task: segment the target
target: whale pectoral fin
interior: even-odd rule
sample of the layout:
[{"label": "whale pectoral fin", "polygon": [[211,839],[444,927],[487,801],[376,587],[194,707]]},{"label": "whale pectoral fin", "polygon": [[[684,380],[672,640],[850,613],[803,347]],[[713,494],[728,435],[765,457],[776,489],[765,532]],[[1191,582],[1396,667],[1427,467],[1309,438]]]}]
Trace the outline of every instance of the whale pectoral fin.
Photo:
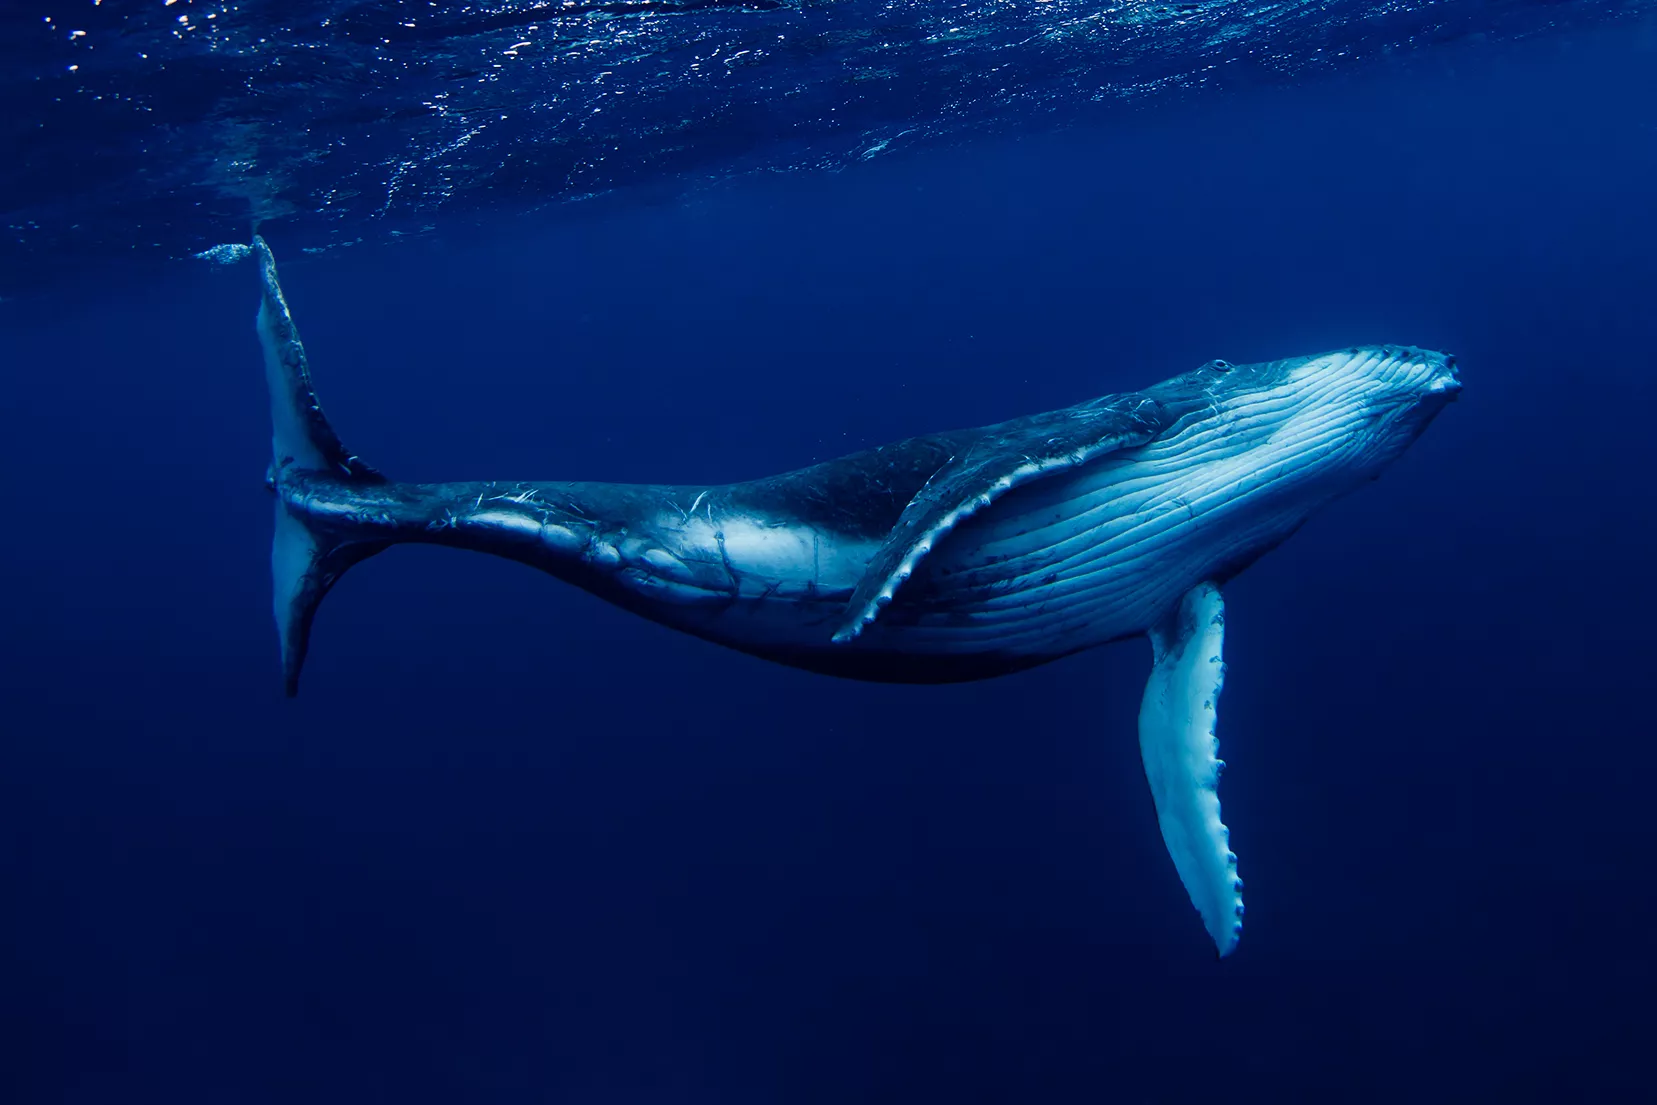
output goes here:
[{"label": "whale pectoral fin", "polygon": [[832,639],[844,643],[858,637],[931,549],[964,519],[989,506],[1009,489],[1149,441],[1161,428],[1158,405],[1147,397],[1129,394],[988,428],[971,446],[942,466],[911,500],[865,570],[850,600],[847,618]]},{"label": "whale pectoral fin", "polygon": [[1165,844],[1178,873],[1221,957],[1235,949],[1241,932],[1243,908],[1235,855],[1228,846],[1229,831],[1221,821],[1217,785],[1223,762],[1217,759],[1216,710],[1224,679],[1223,647],[1224,603],[1218,588],[1205,582],[1185,594],[1175,609],[1149,631],[1154,660],[1138,720],[1142,757]]}]

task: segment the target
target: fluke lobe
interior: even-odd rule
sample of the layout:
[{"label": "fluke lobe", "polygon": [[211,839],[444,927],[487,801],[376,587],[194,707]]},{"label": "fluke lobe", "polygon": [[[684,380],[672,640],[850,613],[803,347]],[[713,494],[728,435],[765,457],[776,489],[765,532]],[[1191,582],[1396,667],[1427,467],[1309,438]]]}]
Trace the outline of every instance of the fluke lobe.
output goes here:
[{"label": "fluke lobe", "polygon": [[502,481],[420,484],[392,482],[345,449],[318,406],[306,357],[265,242],[255,237],[251,250],[263,285],[258,320],[272,408],[273,454],[267,482],[275,496],[274,603],[286,689],[294,695],[317,605],[346,569],[397,542],[426,542],[487,552],[532,565],[656,622],[779,663],[855,679],[910,683],[963,681],[1010,673],[1127,636],[1148,636],[1154,661],[1138,719],[1141,751],[1164,839],[1181,878],[1221,956],[1235,948],[1241,929],[1241,884],[1218,806],[1215,713],[1224,678],[1222,585],[1290,534],[1318,508],[1377,474],[1404,451],[1460,388],[1452,357],[1411,347],[1369,346],[1248,365],[1215,361],[1151,387],[988,426],[911,438],[790,473],[721,486]]}]

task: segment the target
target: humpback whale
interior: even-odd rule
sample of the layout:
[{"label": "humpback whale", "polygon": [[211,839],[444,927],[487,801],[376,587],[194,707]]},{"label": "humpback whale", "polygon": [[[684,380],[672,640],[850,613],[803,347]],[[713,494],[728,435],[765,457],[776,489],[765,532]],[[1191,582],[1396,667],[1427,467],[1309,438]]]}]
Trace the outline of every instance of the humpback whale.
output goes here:
[{"label": "humpback whale", "polygon": [[658,623],[769,660],[833,676],[900,683],[962,682],[1018,671],[1115,640],[1145,635],[1153,660],[1138,719],[1142,759],[1166,847],[1218,953],[1230,954],[1241,934],[1242,887],[1217,796],[1216,710],[1224,679],[1222,587],[1326,503],[1380,474],[1461,390],[1453,357],[1409,346],[1364,346],[1252,364],[1215,360],[1158,384],[980,428],[928,434],[780,475],[716,486],[503,480],[425,484],[394,482],[345,449],[317,402],[309,364],[267,244],[258,237],[235,254],[254,258],[262,288],[256,326],[263,348],[273,427],[267,486],[275,494],[272,578],[285,690],[295,695],[317,606],[347,569],[398,542],[423,542],[486,552],[531,565]]}]

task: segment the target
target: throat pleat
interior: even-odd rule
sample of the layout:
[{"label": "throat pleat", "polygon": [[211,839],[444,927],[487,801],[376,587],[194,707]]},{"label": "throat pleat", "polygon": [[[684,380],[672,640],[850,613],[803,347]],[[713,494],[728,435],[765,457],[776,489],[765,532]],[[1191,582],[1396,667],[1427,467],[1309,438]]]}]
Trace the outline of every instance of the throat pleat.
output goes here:
[{"label": "throat pleat", "polygon": [[904,636],[922,648],[992,647],[1016,650],[1076,647],[1140,630],[1197,580],[1286,535],[1316,506],[1339,489],[1320,494],[1319,480],[1329,458],[1348,446],[1358,424],[1358,406],[1303,387],[1257,395],[1226,410],[1213,409],[1155,442],[1064,476],[1013,491],[992,509],[968,521],[940,550],[910,606]]}]

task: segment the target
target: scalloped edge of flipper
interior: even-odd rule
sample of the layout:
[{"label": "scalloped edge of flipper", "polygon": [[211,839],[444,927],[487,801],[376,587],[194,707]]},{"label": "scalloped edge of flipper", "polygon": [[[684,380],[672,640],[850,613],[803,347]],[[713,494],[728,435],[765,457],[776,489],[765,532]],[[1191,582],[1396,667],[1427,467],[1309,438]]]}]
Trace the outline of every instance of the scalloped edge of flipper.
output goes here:
[{"label": "scalloped edge of flipper", "polygon": [[1221,957],[1234,952],[1241,935],[1244,910],[1236,855],[1229,847],[1229,830],[1222,821],[1217,786],[1225,763],[1217,757],[1217,707],[1224,683],[1224,602],[1218,587],[1207,581],[1187,591],[1173,611],[1149,631],[1154,657],[1139,717],[1141,752],[1164,842],[1185,887]]}]

